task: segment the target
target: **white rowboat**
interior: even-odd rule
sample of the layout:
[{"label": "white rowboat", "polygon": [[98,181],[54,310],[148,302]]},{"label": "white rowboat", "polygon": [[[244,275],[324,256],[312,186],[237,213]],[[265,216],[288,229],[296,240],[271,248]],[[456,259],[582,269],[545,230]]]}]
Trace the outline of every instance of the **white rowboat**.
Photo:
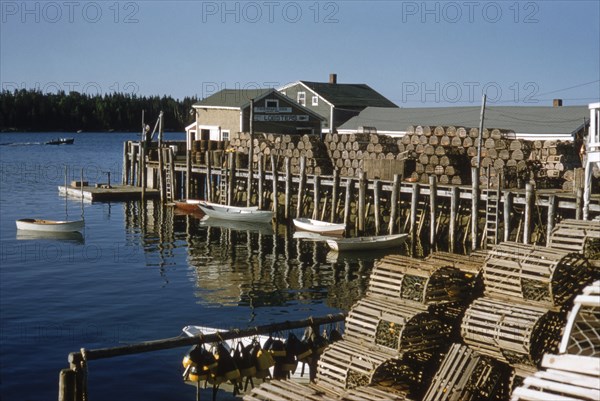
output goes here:
[{"label": "white rowboat", "polygon": [[256,207],[240,207],[220,205],[202,201],[197,206],[208,216],[215,219],[230,220],[249,222],[264,223],[272,222],[271,221],[273,217],[273,212],[260,210]]},{"label": "white rowboat", "polygon": [[346,227],[344,223],[332,223],[306,218],[294,218],[293,222],[296,228],[301,230],[323,234],[336,235],[343,235]]},{"label": "white rowboat", "polygon": [[329,239],[327,241],[328,246],[335,251],[347,251],[370,250],[374,250],[391,248],[399,246],[404,243],[409,234],[397,234],[395,235],[373,236],[349,238]]},{"label": "white rowboat", "polygon": [[77,232],[84,229],[84,220],[66,221],[59,221],[39,219],[20,219],[15,221],[18,230],[40,231],[49,232]]}]

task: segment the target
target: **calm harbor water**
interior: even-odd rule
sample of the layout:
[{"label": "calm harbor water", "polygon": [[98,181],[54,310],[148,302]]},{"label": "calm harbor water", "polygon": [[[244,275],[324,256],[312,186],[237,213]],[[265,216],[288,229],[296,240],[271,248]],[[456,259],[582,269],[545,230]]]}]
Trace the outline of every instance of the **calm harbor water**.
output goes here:
[{"label": "calm harbor water", "polygon": [[[80,199],[59,197],[57,187],[65,182],[65,165],[69,180],[80,179],[82,168],[89,183],[106,182],[110,170],[112,183],[120,181],[123,141],[137,138],[135,134],[103,133],[12,133],[0,135],[0,232],[0,400],[51,400],[57,398],[59,370],[68,367],[67,357],[69,352],[179,336],[184,325],[197,324],[221,328],[244,327],[322,315],[347,309],[363,292],[376,255],[334,259],[322,243],[295,240],[286,226],[234,229],[203,224],[197,217],[179,214],[154,202],[81,203]],[[181,359],[186,348],[89,362],[89,396],[94,400],[195,400],[195,389],[182,383]],[[57,239],[24,236],[16,231],[15,220],[19,218],[78,219],[83,214],[87,225],[81,237]],[[74,145],[49,146],[43,143],[59,136],[75,137]],[[183,134],[168,134],[167,139],[184,139]]]}]

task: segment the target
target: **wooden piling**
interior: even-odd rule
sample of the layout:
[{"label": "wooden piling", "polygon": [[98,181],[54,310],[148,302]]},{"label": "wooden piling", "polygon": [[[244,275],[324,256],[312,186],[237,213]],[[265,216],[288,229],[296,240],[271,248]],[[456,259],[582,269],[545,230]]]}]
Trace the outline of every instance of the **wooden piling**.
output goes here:
[{"label": "wooden piling", "polygon": [[472,250],[476,250],[478,247],[478,226],[479,218],[478,220],[479,204],[480,191],[479,188],[479,176],[480,172],[479,167],[476,167],[471,169],[472,181],[472,195],[471,224],[471,240]]},{"label": "wooden piling", "polygon": [[[186,147],[186,160],[185,183],[185,198],[188,199],[192,198],[191,180],[192,160],[192,150]],[[143,157],[142,160],[144,159]]]},{"label": "wooden piling", "polygon": [[583,195],[584,191],[583,188],[577,188],[576,195],[575,217],[576,220],[582,220],[583,218]]},{"label": "wooden piling", "polygon": [[259,209],[262,209],[264,205],[263,201],[264,189],[264,178],[263,157],[262,153],[257,155],[258,161],[258,205]]},{"label": "wooden piling", "polygon": [[319,218],[320,197],[321,191],[321,183],[320,176],[316,175],[315,175],[313,179],[313,209],[312,218],[316,220],[320,219]]},{"label": "wooden piling", "polygon": [[212,175],[212,163],[210,151],[207,150],[205,153],[206,161],[206,166],[207,170],[206,177],[206,198],[207,198],[209,202],[213,202],[213,192],[214,194]]},{"label": "wooden piling", "polygon": [[291,184],[292,179],[291,166],[291,160],[288,156],[285,159],[285,170],[286,174],[285,185],[285,206],[284,204],[285,219],[288,220],[291,218]]},{"label": "wooden piling", "polygon": [[534,194],[534,189],[532,183],[527,183],[525,190],[525,214],[523,224],[524,229],[523,232],[523,244],[530,244],[531,240],[531,229],[533,208]]},{"label": "wooden piling", "polygon": [[306,180],[306,157],[302,156],[300,159],[300,173],[298,189],[297,200],[296,217],[300,217],[302,212],[302,207],[304,199],[304,195]]},{"label": "wooden piling", "polygon": [[236,168],[237,166],[235,154],[231,152],[228,155],[228,159],[229,175],[228,180],[227,203],[229,205],[233,205],[236,176]]},{"label": "wooden piling", "polygon": [[[138,147],[136,146],[132,146],[131,151],[131,174],[130,181],[131,185],[135,185],[140,183],[136,182],[137,172],[137,151]],[[159,167],[161,164],[161,159],[159,154]]]},{"label": "wooden piling", "polygon": [[277,220],[278,202],[278,172],[277,172],[275,156],[272,153],[270,157],[271,165],[271,170],[273,179],[272,180],[272,211],[274,212],[275,220]]},{"label": "wooden piling", "polygon": [[128,141],[124,141],[123,152],[123,157],[122,172],[123,170],[122,179],[122,185],[129,185],[129,169],[130,169],[128,160],[128,156],[130,144],[132,142]]},{"label": "wooden piling", "polygon": [[451,189],[450,219],[449,224],[449,251],[454,252],[456,241],[457,224],[458,216],[458,208],[459,202],[460,190],[458,186],[453,186]]},{"label": "wooden piling", "polygon": [[358,230],[361,234],[364,233],[365,227],[365,220],[366,198],[366,191],[367,185],[366,172],[361,172],[359,179],[359,194],[357,215],[358,217],[358,222],[357,226]]},{"label": "wooden piling", "polygon": [[437,177],[434,175],[429,176],[430,196],[430,246],[433,247],[435,246],[436,230],[436,222],[437,200]]},{"label": "wooden piling", "polygon": [[381,207],[380,203],[381,195],[381,182],[378,180],[374,180],[373,184],[374,208],[375,235],[380,235],[381,212]]},{"label": "wooden piling", "polygon": [[510,241],[510,235],[512,230],[511,221],[512,204],[513,196],[510,191],[506,190],[504,193],[504,209],[503,213],[504,223],[504,241]]},{"label": "wooden piling", "polygon": [[339,193],[340,178],[338,169],[335,169],[333,172],[332,196],[331,209],[331,214],[330,221],[335,223],[336,217],[336,211],[338,203]]},{"label": "wooden piling", "polygon": [[76,385],[76,372],[71,369],[61,369],[59,376],[59,386],[58,401],[75,401]]},{"label": "wooden piling", "polygon": [[554,230],[556,214],[556,195],[551,195],[549,198],[549,203],[548,207],[547,220],[546,243],[548,246],[548,242],[551,236],[552,231]]},{"label": "wooden piling", "polygon": [[410,232],[413,239],[416,237],[417,213],[418,209],[418,201],[420,189],[419,185],[415,182],[412,186],[411,202],[410,219],[410,228],[409,232]]},{"label": "wooden piling", "polygon": [[390,235],[396,232],[395,227],[396,229],[396,222],[398,218],[399,200],[400,186],[401,178],[399,174],[395,174],[393,182],[391,195],[390,220],[388,226],[388,232]]},{"label": "wooden piling", "polygon": [[352,196],[354,184],[352,178],[348,178],[346,184],[345,202],[344,207],[344,211],[343,222],[348,228],[350,221],[350,207]]},{"label": "wooden piling", "polygon": [[140,167],[141,173],[140,175],[141,179],[140,183],[141,189],[141,197],[143,201],[145,199],[147,183],[147,179],[146,156],[146,152],[147,152],[145,143],[141,141],[140,150],[141,154],[140,155]]}]

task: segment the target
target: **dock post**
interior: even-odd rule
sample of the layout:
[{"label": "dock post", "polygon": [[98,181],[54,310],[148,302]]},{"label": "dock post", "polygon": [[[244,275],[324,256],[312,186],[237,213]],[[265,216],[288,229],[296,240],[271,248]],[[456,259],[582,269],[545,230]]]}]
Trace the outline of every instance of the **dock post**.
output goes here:
[{"label": "dock post", "polygon": [[413,239],[415,238],[416,234],[417,217],[418,205],[418,201],[420,189],[419,185],[417,183],[413,183],[412,186],[411,200],[410,221],[410,228],[409,232],[411,233]]},{"label": "dock post", "polygon": [[312,218],[316,220],[320,219],[319,218],[319,209],[321,201],[320,198],[320,192],[321,190],[320,185],[321,181],[320,180],[320,176],[316,175],[314,175],[313,180],[313,202],[314,204]]},{"label": "dock post", "polygon": [[504,194],[504,211],[503,215],[504,221],[504,241],[509,241],[511,232],[512,231],[511,222],[512,198],[513,196],[511,191],[505,189]]},{"label": "dock post", "polygon": [[208,149],[205,153],[206,155],[206,165],[207,169],[206,178],[206,196],[209,202],[213,202],[213,189],[212,180],[212,162],[211,153]]},{"label": "dock post", "polygon": [[[131,171],[130,182],[131,185],[136,185],[139,183],[136,183],[137,171],[138,166],[137,165],[137,146],[132,146],[131,153],[130,158],[131,156],[131,160],[130,162],[131,166],[130,171]],[[159,160],[159,165],[160,163],[160,158]]]},{"label": "dock post", "polygon": [[435,244],[436,236],[436,219],[437,197],[437,177],[434,175],[429,175],[430,197],[430,246],[433,250]]},{"label": "dock post", "polygon": [[75,401],[75,394],[76,372],[70,369],[61,369],[59,376],[59,386],[58,401]]},{"label": "dock post", "polygon": [[123,163],[122,170],[123,168],[122,181],[122,185],[127,185],[129,184],[128,180],[129,172],[128,153],[129,145],[129,141],[125,141],[124,143],[123,152]]},{"label": "dock post", "polygon": [[390,235],[395,233],[396,223],[398,216],[399,190],[400,191],[400,174],[394,174],[394,178],[392,187],[391,198],[391,202],[390,219],[388,227],[388,232]]},{"label": "dock post", "polygon": [[524,220],[523,243],[526,244],[530,244],[531,240],[531,231],[532,217],[532,213],[534,198],[534,189],[532,183],[527,183],[525,190],[525,213]]},{"label": "dock post", "polygon": [[354,184],[352,178],[348,178],[346,184],[345,202],[344,207],[344,213],[343,222],[348,228],[348,226],[350,222],[349,220],[350,216],[350,205],[352,197],[353,188]]},{"label": "dock post", "polygon": [[576,195],[576,204],[575,211],[576,217],[575,215],[576,220],[582,220],[583,218],[583,195],[584,191],[583,188],[577,188]]},{"label": "dock post", "polygon": [[380,234],[381,214],[380,195],[381,197],[381,182],[378,180],[374,180],[373,185],[374,207],[374,214],[375,232],[376,236]]},{"label": "dock post", "polygon": [[306,157],[302,156],[300,159],[300,174],[298,190],[296,210],[296,217],[300,217],[302,214],[302,207],[304,198],[304,194],[306,181]]},{"label": "dock post", "polygon": [[359,179],[359,194],[357,216],[358,214],[358,231],[362,234],[365,228],[365,220],[366,198],[366,193],[367,185],[366,172],[361,172]]},{"label": "dock post", "polygon": [[549,240],[554,229],[555,224],[556,210],[556,195],[551,195],[549,199],[549,203],[547,217],[547,225],[546,244],[548,247]]},{"label": "dock post", "polygon": [[471,221],[471,234],[472,250],[476,250],[478,246],[478,229],[479,195],[479,178],[480,172],[479,167],[475,167],[471,169],[472,177],[472,198]]},{"label": "dock post", "polygon": [[458,207],[459,203],[460,191],[458,186],[453,186],[451,189],[451,201],[450,210],[449,233],[449,251],[453,253],[455,249],[458,214]]},{"label": "dock post", "polygon": [[278,210],[278,172],[277,170],[275,157],[272,153],[270,156],[271,163],[272,181],[272,211],[274,212],[275,220],[277,220]]},{"label": "dock post", "polygon": [[259,209],[263,209],[264,199],[263,201],[264,181],[263,155],[262,154],[258,154],[257,156],[258,160],[258,205]]},{"label": "dock post", "polygon": [[228,164],[230,172],[228,179],[227,201],[227,205],[233,205],[234,195],[236,175],[236,158],[233,152],[228,153]]},{"label": "dock post", "polygon": [[141,189],[141,197],[143,201],[145,198],[146,189],[147,185],[147,177],[146,160],[145,162],[146,156],[146,147],[145,142],[142,142],[140,146],[140,164],[141,176],[140,174],[141,179],[140,183]]},{"label": "dock post", "polygon": [[186,174],[185,183],[186,192],[185,194],[185,198],[188,199],[192,198],[191,178],[192,162],[192,152],[191,147],[189,150],[186,142],[186,169],[185,176]]},{"label": "dock post", "polygon": [[285,203],[284,207],[285,219],[289,220],[291,216],[291,184],[292,179],[291,168],[291,161],[290,157],[285,157],[285,171],[286,175],[285,184]]},{"label": "dock post", "polygon": [[333,172],[332,196],[331,205],[331,214],[330,221],[335,223],[337,209],[336,211],[339,195],[339,186],[340,182],[339,171],[336,167]]}]

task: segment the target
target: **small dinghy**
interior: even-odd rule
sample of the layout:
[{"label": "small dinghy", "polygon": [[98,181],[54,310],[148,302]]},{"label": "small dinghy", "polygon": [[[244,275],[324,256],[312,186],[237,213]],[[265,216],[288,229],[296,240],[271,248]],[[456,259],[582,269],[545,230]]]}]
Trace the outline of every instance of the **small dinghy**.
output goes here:
[{"label": "small dinghy", "polygon": [[202,212],[200,208],[198,206],[202,200],[196,199],[184,199],[186,200],[175,201],[175,207],[180,210],[187,213],[196,213],[201,214]]},{"label": "small dinghy", "polygon": [[40,219],[20,219],[15,221],[18,230],[40,231],[49,232],[59,232],[63,233],[68,232],[78,232],[84,229],[84,220],[64,221],[60,221]]},{"label": "small dinghy", "polygon": [[300,230],[330,235],[343,235],[346,228],[345,224],[341,223],[333,223],[306,218],[294,218],[293,222],[296,228]]},{"label": "small dinghy", "polygon": [[376,250],[392,248],[399,246],[405,242],[409,234],[396,234],[394,235],[372,236],[348,238],[332,239],[328,239],[327,243],[332,250],[337,251],[343,251]]},{"label": "small dinghy", "polygon": [[201,210],[208,216],[215,219],[262,223],[268,223],[272,221],[273,216],[273,212],[260,210],[256,207],[241,207],[220,205],[202,201],[198,205]]}]

